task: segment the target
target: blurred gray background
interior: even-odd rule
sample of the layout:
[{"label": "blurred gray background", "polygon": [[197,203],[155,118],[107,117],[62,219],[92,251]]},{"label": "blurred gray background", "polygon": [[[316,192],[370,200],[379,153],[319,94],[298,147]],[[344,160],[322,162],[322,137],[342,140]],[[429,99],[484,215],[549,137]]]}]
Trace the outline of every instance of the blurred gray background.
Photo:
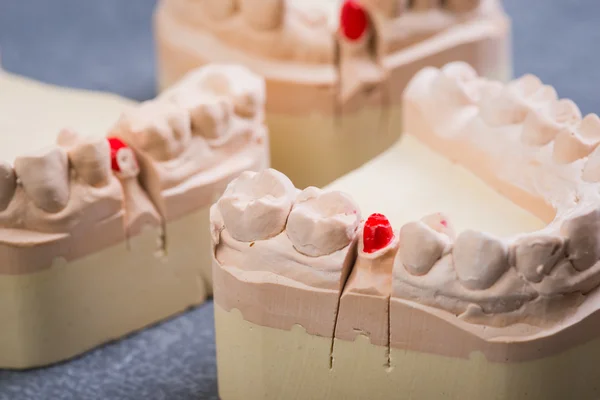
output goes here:
[{"label": "blurred gray background", "polygon": [[[66,86],[115,92],[137,100],[149,99],[155,96],[154,72],[155,68],[151,23],[155,0],[0,0],[0,55],[4,69],[43,81]],[[49,368],[25,372],[0,371],[0,400],[125,399],[217,399],[212,304],[208,303],[184,315],[64,364]],[[561,97],[574,99],[583,113],[600,112],[600,0],[504,0],[506,9],[513,20],[514,71],[517,76],[528,72],[536,74],[546,83],[554,85]]]}]

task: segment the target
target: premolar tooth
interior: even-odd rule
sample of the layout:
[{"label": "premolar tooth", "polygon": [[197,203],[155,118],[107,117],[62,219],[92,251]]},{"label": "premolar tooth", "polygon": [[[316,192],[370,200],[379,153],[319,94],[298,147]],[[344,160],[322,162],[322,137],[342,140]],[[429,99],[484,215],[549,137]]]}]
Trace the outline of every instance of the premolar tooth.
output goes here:
[{"label": "premolar tooth", "polygon": [[62,148],[55,146],[43,150],[35,154],[17,157],[14,163],[15,171],[25,192],[37,207],[49,213],[56,213],[65,208],[69,200],[69,171],[67,154]]},{"label": "premolar tooth", "polygon": [[293,200],[296,190],[293,184],[284,174],[272,169],[268,169],[258,173],[247,171],[243,173],[229,184],[223,195],[217,202],[224,225],[232,237],[239,241],[248,242],[267,239],[275,236],[283,231],[291,209]]},{"label": "premolar tooth", "polygon": [[581,121],[582,117],[581,112],[576,104],[572,101],[568,99],[561,99],[554,103],[551,107],[551,112],[556,122],[562,125],[573,126],[577,125]]},{"label": "premolar tooth", "polygon": [[522,139],[525,144],[537,146],[542,146],[547,144],[554,140],[562,128],[561,126],[546,115],[540,110],[531,109],[527,115],[523,124]]},{"label": "premolar tooth", "polygon": [[226,18],[232,15],[237,9],[237,0],[207,0],[204,2],[204,6],[210,15],[218,20]]},{"label": "premolar tooth", "polygon": [[342,249],[351,243],[355,235],[361,217],[358,207],[348,195],[337,191],[324,191],[310,187],[299,194],[288,218],[286,230],[288,236],[297,251],[306,255],[316,257],[330,254]]},{"label": "premolar tooth", "polygon": [[446,236],[436,231],[421,221],[416,221],[405,224],[401,229],[399,236],[399,250],[397,256],[409,273],[420,276],[428,273],[435,263],[439,260],[449,247],[449,241]]},{"label": "premolar tooth", "polygon": [[175,98],[175,102],[184,109],[188,110],[191,121],[192,133],[196,135],[201,135],[210,139],[214,139],[225,136],[228,132],[231,118],[233,111],[233,106],[228,100],[222,97],[212,96],[203,96],[191,91],[186,93],[182,93]]},{"label": "premolar tooth", "polygon": [[455,269],[459,279],[466,288],[473,290],[483,290],[490,287],[505,273],[509,266],[507,251],[506,247],[502,241],[489,235],[471,230],[467,230],[458,235],[455,243],[453,252]]},{"label": "premolar tooth", "polygon": [[240,0],[240,7],[242,15],[249,24],[256,29],[263,30],[271,30],[277,28],[282,24],[286,8],[285,9],[286,4],[285,0]]},{"label": "premolar tooth", "polygon": [[471,11],[480,6],[481,0],[445,0],[445,8],[451,11],[456,12],[466,12]]},{"label": "premolar tooth", "polygon": [[142,149],[157,161],[166,161],[176,157],[183,152],[191,138],[191,124],[189,114],[183,109],[173,104],[151,101],[147,101],[123,114],[111,132],[111,136],[121,137],[133,146]]},{"label": "premolar tooth", "polygon": [[0,211],[3,211],[7,208],[13,197],[16,189],[17,183],[15,172],[10,164],[4,161],[0,161]]},{"label": "premolar tooth", "polygon": [[513,247],[512,257],[515,259],[510,263],[515,265],[517,270],[529,281],[537,283],[541,281],[545,275],[549,274],[558,261],[564,254],[564,241],[562,238],[548,235],[530,235],[518,240]]},{"label": "premolar tooth", "polygon": [[111,160],[110,156],[111,152],[108,141],[104,139],[96,140],[84,140],[69,148],[68,153],[72,165],[77,175],[85,182],[94,187],[101,187],[106,185],[109,179],[111,168]]},{"label": "premolar tooth", "polygon": [[561,227],[561,233],[566,236],[567,245],[566,248],[567,255],[576,270],[583,271],[589,268],[597,262],[600,258],[600,210],[594,208],[593,210],[582,213],[565,221]]}]

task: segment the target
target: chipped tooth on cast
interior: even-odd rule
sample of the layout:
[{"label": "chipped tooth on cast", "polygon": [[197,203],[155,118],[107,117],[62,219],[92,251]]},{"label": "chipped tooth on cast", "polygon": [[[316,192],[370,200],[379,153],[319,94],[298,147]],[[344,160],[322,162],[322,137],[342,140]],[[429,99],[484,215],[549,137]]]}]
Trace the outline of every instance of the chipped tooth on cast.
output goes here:
[{"label": "chipped tooth on cast", "polygon": [[[27,368],[47,365],[74,357],[96,346],[117,339],[203,302],[212,292],[209,207],[223,192],[228,183],[245,170],[263,170],[269,161],[267,131],[261,118],[264,105],[264,81],[240,66],[211,65],[192,72],[169,91],[171,95],[140,104],[113,95],[64,89],[38,83],[0,71],[0,259],[0,368]],[[196,104],[226,104],[227,123],[211,120],[212,110],[200,118]],[[243,115],[232,112],[238,102]],[[227,87],[216,96],[215,87]],[[173,99],[186,98],[184,105]]]},{"label": "chipped tooth on cast", "polygon": [[[233,196],[244,204],[266,198],[276,203],[284,193],[294,194],[279,213],[263,218],[244,218],[238,209],[214,206],[211,215],[219,393],[222,400],[279,398],[328,399],[513,399],[551,400],[600,398],[597,367],[600,339],[597,328],[600,323],[600,160],[597,140],[600,122],[594,113],[583,118],[574,102],[557,99],[555,90],[529,75],[507,84],[482,79],[467,65],[455,63],[440,69],[429,67],[419,71],[404,90],[404,132],[388,151],[322,189],[293,190],[285,178],[271,169],[259,174],[275,176],[288,187],[273,183],[267,191],[259,178],[247,179],[248,185],[222,197]],[[451,6],[470,8],[469,2],[456,0]],[[238,239],[241,224],[251,234]]]},{"label": "chipped tooth on cast", "polygon": [[[153,17],[158,60],[158,86],[164,89],[192,68],[212,62],[234,62],[244,65],[265,78],[267,98],[265,114],[273,151],[273,167],[286,174],[299,187],[324,186],[383,152],[396,141],[401,130],[401,93],[415,72],[426,65],[440,67],[454,61],[463,61],[472,64],[471,72],[506,81],[511,75],[510,46],[510,22],[504,11],[500,0],[265,0],[160,0]],[[451,79],[446,82],[447,97],[459,102],[472,102],[473,89]],[[466,73],[449,66],[448,73]]]}]

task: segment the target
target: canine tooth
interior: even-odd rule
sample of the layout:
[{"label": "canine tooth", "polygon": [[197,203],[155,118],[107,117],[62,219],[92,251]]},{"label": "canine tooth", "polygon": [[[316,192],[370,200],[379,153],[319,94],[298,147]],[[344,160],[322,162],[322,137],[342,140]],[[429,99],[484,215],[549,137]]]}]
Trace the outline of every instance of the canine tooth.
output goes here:
[{"label": "canine tooth", "polygon": [[359,208],[348,195],[337,191],[324,191],[314,188],[308,188],[299,194],[288,218],[286,233],[296,250],[305,255],[316,257],[326,255],[342,249],[351,243],[354,237],[361,218]]},{"label": "canine tooth", "polygon": [[284,174],[272,169],[268,169],[258,173],[247,171],[243,173],[229,184],[223,195],[217,202],[224,225],[232,237],[239,241],[248,242],[267,239],[277,235],[283,231],[291,209],[293,200],[296,190],[293,184]]},{"label": "canine tooth", "polygon": [[564,254],[564,240],[559,237],[544,235],[530,235],[518,240],[515,244],[513,250],[513,254],[514,260],[512,260],[516,268],[527,280],[537,283],[541,281],[545,275],[549,274],[558,261]]},{"label": "canine tooth", "polygon": [[481,0],[446,0],[445,7],[449,10],[455,12],[466,12],[471,11],[480,6]]},{"label": "canine tooth", "polygon": [[546,115],[540,110],[531,109],[528,113],[523,124],[522,139],[525,144],[539,146],[543,146],[554,140],[562,128],[561,126]]},{"label": "canine tooth", "polygon": [[441,233],[447,236],[451,239],[454,239],[456,235],[453,226],[450,221],[447,215],[437,212],[439,213],[434,213],[421,218],[421,221],[438,233]]},{"label": "canine tooth", "polygon": [[589,155],[584,167],[582,175],[583,180],[587,182],[600,182],[600,145]]},{"label": "canine tooth", "polygon": [[595,209],[582,213],[563,222],[561,228],[561,232],[566,238],[566,252],[575,269],[579,271],[583,271],[589,268],[597,262],[600,258],[600,210]]},{"label": "canine tooth", "polygon": [[189,114],[183,109],[173,104],[154,101],[148,101],[130,110],[122,115],[110,135],[124,138],[128,143],[145,151],[157,161],[166,161],[176,157],[183,151],[191,138],[191,124]]},{"label": "canine tooth", "polygon": [[285,0],[240,0],[240,8],[243,16],[249,25],[259,30],[271,30],[280,26],[283,22],[286,4]]},{"label": "canine tooth", "polygon": [[237,9],[237,0],[205,0],[204,5],[208,14],[217,19],[224,19],[228,17],[234,13]]},{"label": "canine tooth", "polygon": [[16,189],[17,183],[15,172],[10,164],[4,161],[0,161],[0,211],[3,211],[7,208],[13,197]]},{"label": "canine tooth", "polygon": [[139,167],[134,153],[130,147],[119,138],[111,137],[107,139],[110,149],[111,168],[119,178],[128,178],[137,176],[139,172]]},{"label": "canine tooth", "polygon": [[110,176],[111,166],[111,157],[110,159],[111,150],[108,141],[104,139],[96,140],[85,140],[76,144],[68,150],[69,159],[77,175],[85,182],[94,187],[100,187],[106,185]]},{"label": "canine tooth", "polygon": [[433,266],[442,256],[449,246],[449,239],[444,235],[439,233],[421,221],[416,221],[407,223],[401,228],[399,236],[399,248],[397,256],[409,273],[420,276],[428,273]]},{"label": "canine tooth", "polygon": [[467,288],[473,290],[483,290],[490,287],[505,273],[509,266],[508,261],[507,249],[503,242],[489,235],[471,230],[467,230],[458,235],[455,243],[453,252],[455,269],[458,277],[462,284]]},{"label": "canine tooth", "polygon": [[65,208],[69,200],[69,171],[67,153],[61,148],[57,146],[53,146],[34,154],[17,157],[14,163],[15,172],[20,181],[25,192],[35,205],[39,208],[50,213],[56,213]]},{"label": "canine tooth", "polygon": [[192,133],[196,135],[201,135],[210,139],[215,139],[226,135],[229,129],[230,121],[233,111],[233,106],[228,100],[222,97],[212,96],[203,96],[189,90],[187,93],[182,93],[174,100],[177,104],[188,111],[190,116]]}]

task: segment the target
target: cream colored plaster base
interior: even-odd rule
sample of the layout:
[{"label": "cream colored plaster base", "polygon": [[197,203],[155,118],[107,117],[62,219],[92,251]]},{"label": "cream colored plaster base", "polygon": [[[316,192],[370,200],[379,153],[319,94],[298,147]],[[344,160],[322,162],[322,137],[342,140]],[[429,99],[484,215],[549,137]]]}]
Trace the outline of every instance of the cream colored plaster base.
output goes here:
[{"label": "cream colored plaster base", "polygon": [[457,232],[467,229],[475,229],[502,236],[537,230],[545,227],[545,223],[497,192],[468,170],[433,151],[413,137],[406,134],[390,149],[379,157],[357,170],[332,183],[328,188],[347,192],[353,197],[360,207],[364,216],[377,212],[385,214],[396,229],[408,222],[417,220],[431,213],[442,212],[448,215]]},{"label": "cream colored plaster base", "polygon": [[211,260],[208,215],[210,209],[206,208],[166,225],[169,238],[167,255],[162,257],[158,251],[162,233],[155,229],[150,229],[131,239],[128,246],[125,242],[69,263],[59,260],[49,269],[32,274],[0,276],[0,368],[27,368],[55,363],[78,355],[99,345],[123,336],[176,314],[203,302],[209,294]]},{"label": "cream colored plaster base", "polygon": [[358,336],[354,342],[335,340],[333,368],[329,367],[331,339],[309,335],[299,325],[288,331],[259,326],[245,321],[238,309],[227,312],[215,303],[219,394],[222,400],[307,399],[349,400],[353,399],[386,400],[564,400],[568,399],[593,400],[600,398],[600,372],[597,367],[600,356],[600,339],[549,358],[516,364],[490,363],[480,354],[473,354],[470,359],[459,359],[399,349],[391,349],[391,367],[387,366],[388,358],[386,347],[372,345],[365,336]]}]

